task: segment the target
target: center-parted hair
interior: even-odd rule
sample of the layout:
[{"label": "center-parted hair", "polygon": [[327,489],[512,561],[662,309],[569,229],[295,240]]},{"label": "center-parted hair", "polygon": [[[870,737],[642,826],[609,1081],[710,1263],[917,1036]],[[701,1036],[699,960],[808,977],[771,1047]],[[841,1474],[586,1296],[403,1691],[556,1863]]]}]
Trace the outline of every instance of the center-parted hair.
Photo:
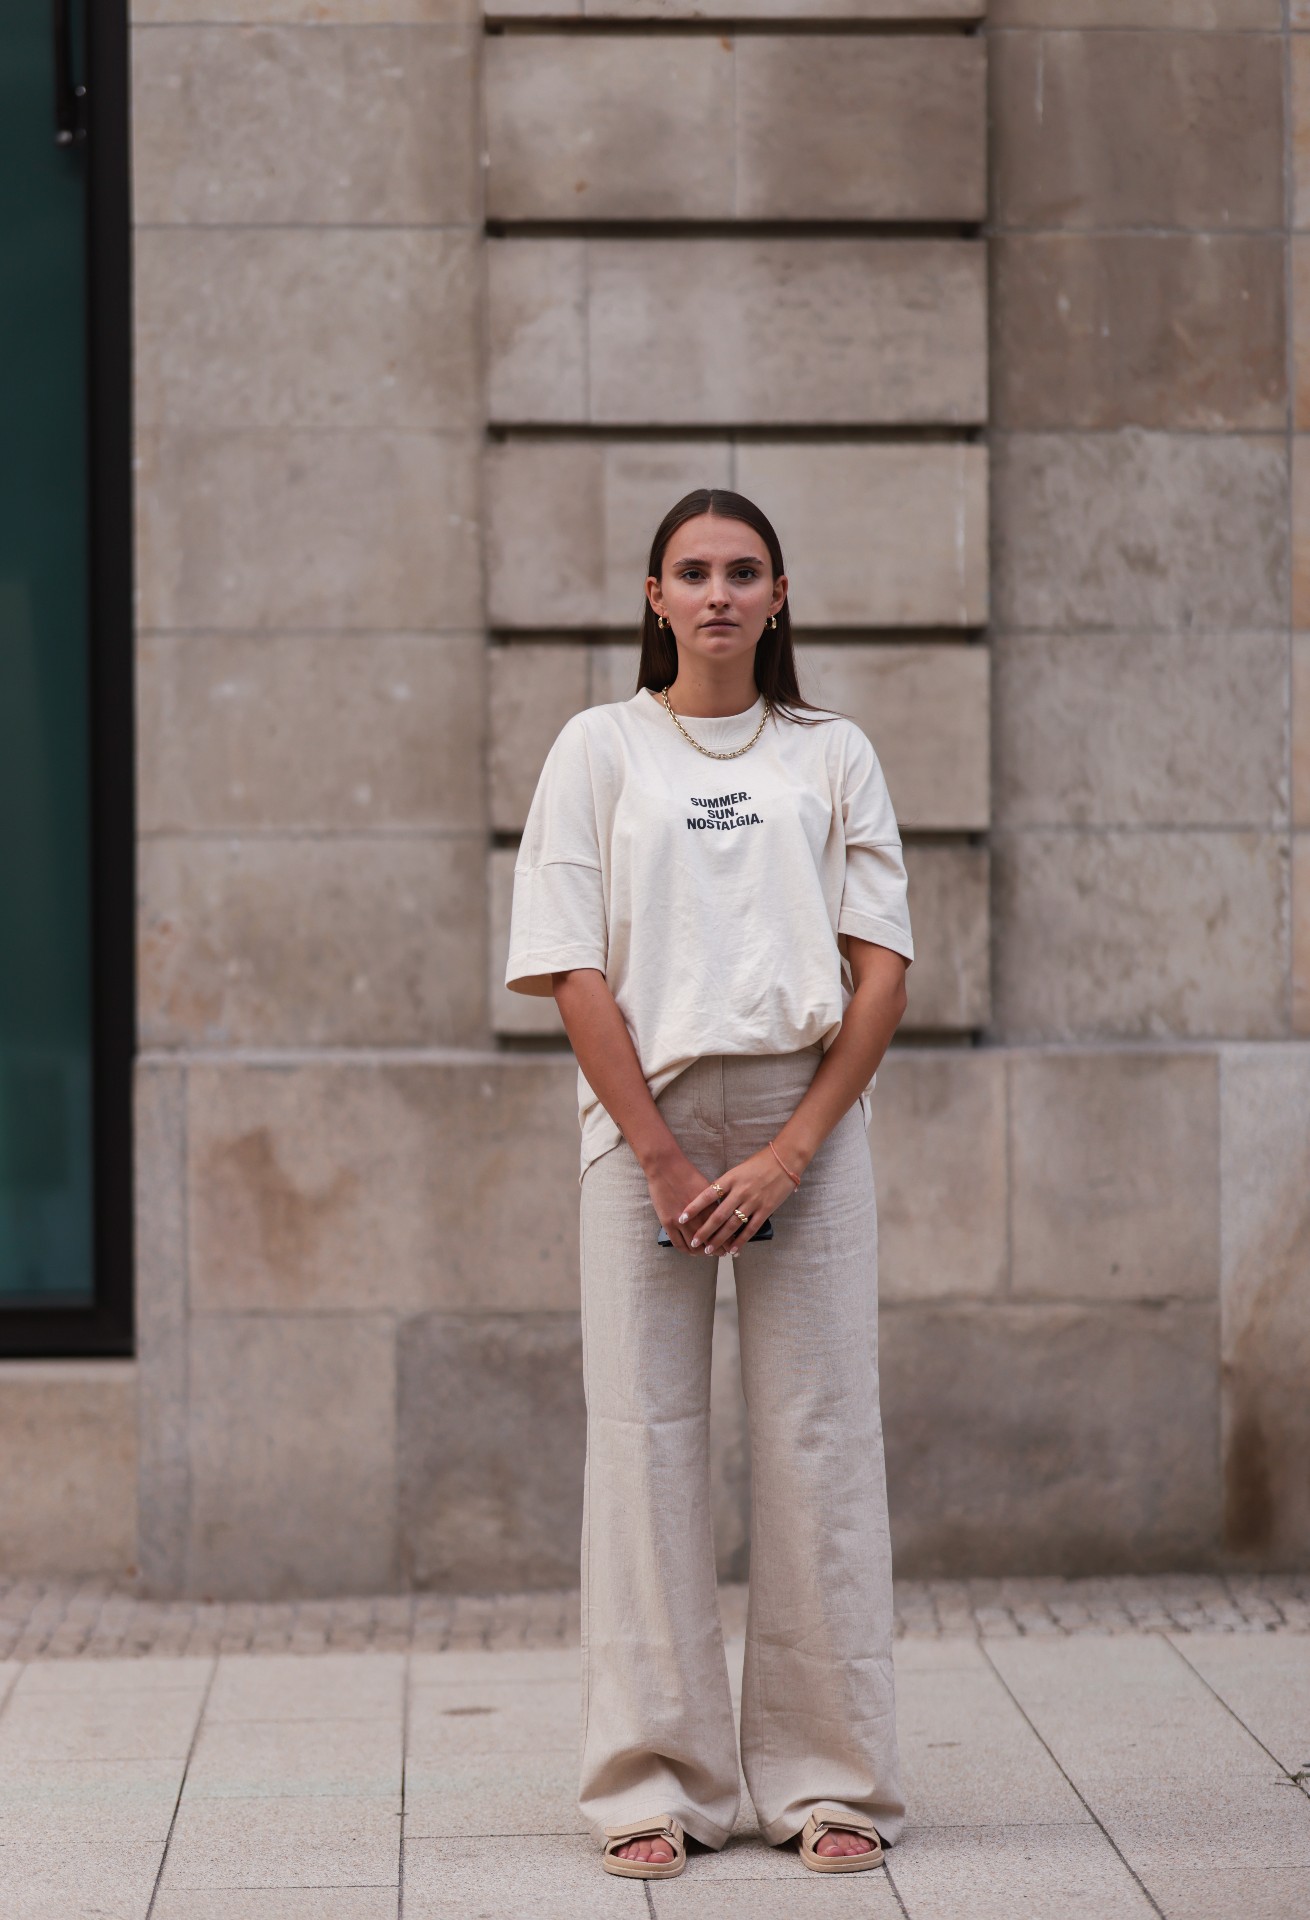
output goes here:
[{"label": "center-parted hair", "polygon": [[[690,491],[669,510],[653,535],[647,575],[661,579],[666,550],[673,535],[686,521],[704,515],[741,522],[758,534],[766,547],[775,580],[785,572],[781,544],[772,523],[755,503],[731,489],[709,488]],[[777,629],[766,624],[755,651],[755,682],[775,710],[805,726],[818,722],[799,717],[804,710],[824,719],[832,716],[817,709],[800,694],[793,645],[789,599],[785,599],[777,614]],[[641,649],[636,691],[646,688],[661,690],[672,683],[678,672],[678,647],[671,627],[660,629],[648,599],[644,601],[640,633]]]}]

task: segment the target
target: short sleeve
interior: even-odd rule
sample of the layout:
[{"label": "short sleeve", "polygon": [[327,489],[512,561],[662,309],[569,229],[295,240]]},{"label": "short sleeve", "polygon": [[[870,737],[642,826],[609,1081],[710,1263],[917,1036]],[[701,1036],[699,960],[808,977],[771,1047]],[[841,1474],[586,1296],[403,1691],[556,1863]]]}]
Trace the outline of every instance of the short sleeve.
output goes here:
[{"label": "short sleeve", "polygon": [[511,990],[544,998],[552,993],[552,973],[582,966],[606,970],[608,946],[597,802],[587,738],[578,716],[565,725],[546,758],[530,807],[514,869],[510,934],[505,986]]},{"label": "short sleeve", "polygon": [[852,728],[843,782],[842,809],[846,848],[845,876],[836,931],[890,948],[912,963],[914,953],[908,909],[908,890],[899,831],[887,786],[874,747],[861,730]]}]

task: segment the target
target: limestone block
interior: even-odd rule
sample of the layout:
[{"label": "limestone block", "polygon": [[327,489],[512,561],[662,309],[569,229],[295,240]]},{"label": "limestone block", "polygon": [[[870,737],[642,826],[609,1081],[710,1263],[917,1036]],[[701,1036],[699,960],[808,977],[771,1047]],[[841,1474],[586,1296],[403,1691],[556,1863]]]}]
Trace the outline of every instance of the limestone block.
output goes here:
[{"label": "limestone block", "polygon": [[1008,1264],[1007,1218],[1006,1065],[998,1050],[916,1050],[896,1043],[878,1069],[869,1134],[877,1197],[879,1293],[882,1302],[993,1295],[1005,1290]]},{"label": "limestone block", "polygon": [[545,757],[567,720],[588,705],[588,656],[586,647],[574,644],[523,644],[494,647],[488,651],[490,728],[489,779],[492,830],[518,833],[523,827]]},{"label": "limestone block", "polygon": [[429,1314],[403,1323],[399,1331],[399,1455],[400,1497],[406,1573],[417,1587],[459,1592],[557,1587],[577,1584],[586,1432],[580,1321],[577,1314]]},{"label": "limestone block", "polygon": [[1310,45],[1298,34],[1292,34],[1288,43],[1292,129],[1291,225],[1300,230],[1310,226]]},{"label": "limestone block", "polygon": [[1298,1034],[1310,1034],[1310,833],[1303,832],[1293,835],[1292,898],[1292,1031]]},{"label": "limestone block", "polygon": [[562,626],[635,628],[641,616],[650,543],[661,518],[680,497],[696,487],[729,485],[731,450],[724,443],[533,439],[490,445],[486,455],[487,587],[489,618],[492,627],[549,630]]},{"label": "limestone block", "polygon": [[1296,826],[1310,826],[1310,635],[1298,634],[1292,636],[1292,816]]},{"label": "limestone block", "polygon": [[1288,819],[1286,759],[1287,634],[1176,632],[1094,635],[996,634],[993,644],[995,801],[997,822],[1010,826],[1169,825],[1282,826]]},{"label": "limestone block", "polygon": [[[734,0],[731,17],[738,20],[776,19],[782,21],[822,19],[879,20],[970,20],[981,17],[983,0]],[[493,17],[524,17],[542,14],[555,18],[584,13],[589,20],[698,20],[705,17],[704,0],[584,0],[555,0],[493,0],[487,11]]]},{"label": "limestone block", "polygon": [[1013,1039],[1274,1037],[1286,1032],[1289,847],[1285,833],[1195,831],[995,832],[992,840],[996,1032]]},{"label": "limestone block", "polygon": [[916,956],[906,976],[908,1006],[903,1025],[904,1032],[975,1029],[986,1025],[991,1017],[989,946],[989,858],[986,846],[946,842],[908,843],[903,850],[908,880],[908,899]]},{"label": "limestone block", "polygon": [[641,650],[639,644],[593,644],[588,649],[589,679],[589,705],[595,705],[630,699],[636,692]]},{"label": "limestone block", "polygon": [[485,648],[481,635],[272,635],[143,635],[137,649],[139,824],[143,832],[228,829],[350,828],[406,826],[472,830],[483,826],[483,679]]},{"label": "limestone block", "polygon": [[586,244],[578,239],[531,242],[491,240],[485,248],[489,342],[486,388],[486,407],[492,420],[564,423],[585,421],[588,417],[587,310]]},{"label": "limestone block", "polygon": [[1273,235],[1024,235],[996,236],[992,251],[993,418],[998,426],[1028,430],[1138,426],[1159,429],[1281,429],[1286,403],[1283,240]]},{"label": "limestone block", "polygon": [[[1281,0],[990,0],[987,10],[989,27],[1035,26],[1104,28],[1108,27],[1195,30],[1219,29],[1276,31],[1281,24]],[[1299,0],[1292,0],[1293,19]]]},{"label": "limestone block", "polygon": [[488,990],[493,1030],[499,1035],[567,1037],[554,997],[531,996],[511,991],[504,986],[510,939],[514,867],[518,848],[493,848],[489,856],[487,874],[491,931]]},{"label": "limestone block", "polygon": [[1298,434],[1293,437],[1292,468],[1292,622],[1298,628],[1310,627],[1310,449],[1310,436]]},{"label": "limestone block", "polygon": [[218,1599],[279,1600],[306,1595],[395,1591],[398,1575],[396,1492],[396,1335],[390,1316],[353,1313],[324,1318],[262,1314],[193,1316],[190,1331],[190,1450],[192,1501],[186,1591]]},{"label": "limestone block", "polygon": [[487,40],[484,89],[488,159],[487,210],[491,220],[619,220],[726,219],[735,213],[734,92],[737,63],[733,41],[726,35],[567,35],[546,33],[494,35]]},{"label": "limestone block", "polygon": [[1217,1299],[1219,1277],[1219,1070],[1216,1054],[1113,1050],[1087,1052],[1015,1051],[1010,1060],[1011,1192],[1011,1290],[1016,1294],[1097,1301],[1186,1297]]},{"label": "limestone block", "polygon": [[737,42],[736,108],[738,131],[737,212],[745,219],[981,221],[986,214],[986,106],[985,45],[980,37],[783,34],[744,34]]},{"label": "limestone block", "polygon": [[195,1313],[299,1313],[574,1310],[577,1306],[578,1146],[576,1063],[567,1055],[450,1056],[375,1063],[335,1062],[287,1067],[224,1065],[192,1067],[187,1121],[191,1307]]},{"label": "limestone block", "polygon": [[134,25],[173,23],[258,23],[366,25],[415,24],[469,21],[477,20],[481,9],[471,0],[132,0],[131,12]]},{"label": "limestone block", "polygon": [[478,438],[383,431],[220,431],[143,429],[137,436],[138,625],[199,630],[473,630],[482,620],[478,525]]},{"label": "limestone block", "polygon": [[475,124],[477,36],[471,27],[316,25],[311,26],[143,25],[133,33],[133,162],[135,219],[144,224],[341,225],[428,225],[474,223],[481,219]]},{"label": "limestone block", "polygon": [[982,645],[863,645],[849,642],[836,644],[802,643],[797,648],[798,675],[805,698],[849,714],[870,738],[880,758],[901,830],[982,829],[988,824],[990,814],[988,652]]},{"label": "limestone block", "polygon": [[166,1596],[182,1590],[187,1522],[187,1215],[185,1071],[173,1065],[138,1058],[133,1079],[134,1262],[135,1278],[134,1338],[137,1372],[137,1564],[144,1593]]},{"label": "limestone block", "polygon": [[200,428],[383,427],[401,430],[476,431],[481,425],[478,242],[472,230],[141,228],[135,237],[136,381],[133,404],[138,425]]},{"label": "limestone block", "polygon": [[102,1575],[121,1580],[134,1573],[136,1552],[136,1480],[137,1368],[132,1361],[0,1361],[0,1457],[10,1464],[0,1487],[0,1563],[7,1579]]},{"label": "limestone block", "polygon": [[1202,630],[1225,632],[1286,627],[1289,568],[1287,456],[1282,437],[1152,433],[1130,427],[1114,434],[1006,434],[993,441],[996,621],[1001,626],[1039,629]]},{"label": "limestone block", "polygon": [[1204,1565],[1211,1556],[1218,1525],[1218,1308],[1201,1303],[1076,1305],[982,1302],[888,1306],[880,1318],[880,1369],[894,1557],[900,1577],[941,1576],[965,1566],[981,1575],[1090,1575],[1107,1568],[1143,1572]]},{"label": "limestone block", "polygon": [[990,40],[993,144],[992,217],[999,228],[1099,228],[1278,229],[1283,223],[1283,158],[1282,51],[1276,34],[1006,31]]},{"label": "limestone block", "polygon": [[471,1044],[484,1034],[483,835],[264,837],[237,839],[151,838],[141,844],[139,949],[141,1034],[145,1046],[182,1047]]},{"label": "limestone block", "polygon": [[982,625],[987,619],[988,454],[982,445],[918,445],[744,441],[736,450],[736,486],[763,506],[780,532],[792,588],[790,599],[798,627],[956,627]]},{"label": "limestone block", "polygon": [[986,416],[986,293],[983,243],[965,240],[753,238],[661,240],[493,239],[488,282],[491,416],[508,423],[546,424],[568,418],[605,426],[978,423]]},{"label": "limestone block", "polygon": [[1231,1050],[1225,1054],[1222,1075],[1224,1541],[1233,1555],[1263,1567],[1304,1566],[1310,1553],[1310,1480],[1305,1471],[1310,1432],[1310,1292],[1305,1285],[1310,1244],[1310,1183],[1306,1176],[1306,1143],[1310,1135],[1310,1045],[1298,1045]]}]

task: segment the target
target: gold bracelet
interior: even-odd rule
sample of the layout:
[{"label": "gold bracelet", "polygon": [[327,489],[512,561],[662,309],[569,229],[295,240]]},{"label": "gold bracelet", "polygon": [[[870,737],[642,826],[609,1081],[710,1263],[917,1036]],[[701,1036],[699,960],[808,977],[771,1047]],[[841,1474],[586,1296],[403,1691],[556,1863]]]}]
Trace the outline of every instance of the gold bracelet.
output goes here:
[{"label": "gold bracelet", "polygon": [[768,1144],[779,1165],[792,1182],[795,1189],[801,1184],[800,1177],[794,1174],[781,1160],[771,1138]]}]

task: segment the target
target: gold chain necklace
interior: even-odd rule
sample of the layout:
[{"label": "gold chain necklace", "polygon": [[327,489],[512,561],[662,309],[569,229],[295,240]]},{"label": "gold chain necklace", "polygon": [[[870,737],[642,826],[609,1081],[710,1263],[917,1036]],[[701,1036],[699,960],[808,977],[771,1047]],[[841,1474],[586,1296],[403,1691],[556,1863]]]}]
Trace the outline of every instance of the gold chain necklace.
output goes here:
[{"label": "gold chain necklace", "polygon": [[723,760],[739,757],[747,751],[760,736],[771,712],[770,703],[765,695],[764,700],[764,712],[755,733],[742,747],[728,751],[716,751],[704,746],[689,734],[672,708],[667,696],[667,690],[660,690],[659,696],[680,732],[697,750],[709,757]]}]

